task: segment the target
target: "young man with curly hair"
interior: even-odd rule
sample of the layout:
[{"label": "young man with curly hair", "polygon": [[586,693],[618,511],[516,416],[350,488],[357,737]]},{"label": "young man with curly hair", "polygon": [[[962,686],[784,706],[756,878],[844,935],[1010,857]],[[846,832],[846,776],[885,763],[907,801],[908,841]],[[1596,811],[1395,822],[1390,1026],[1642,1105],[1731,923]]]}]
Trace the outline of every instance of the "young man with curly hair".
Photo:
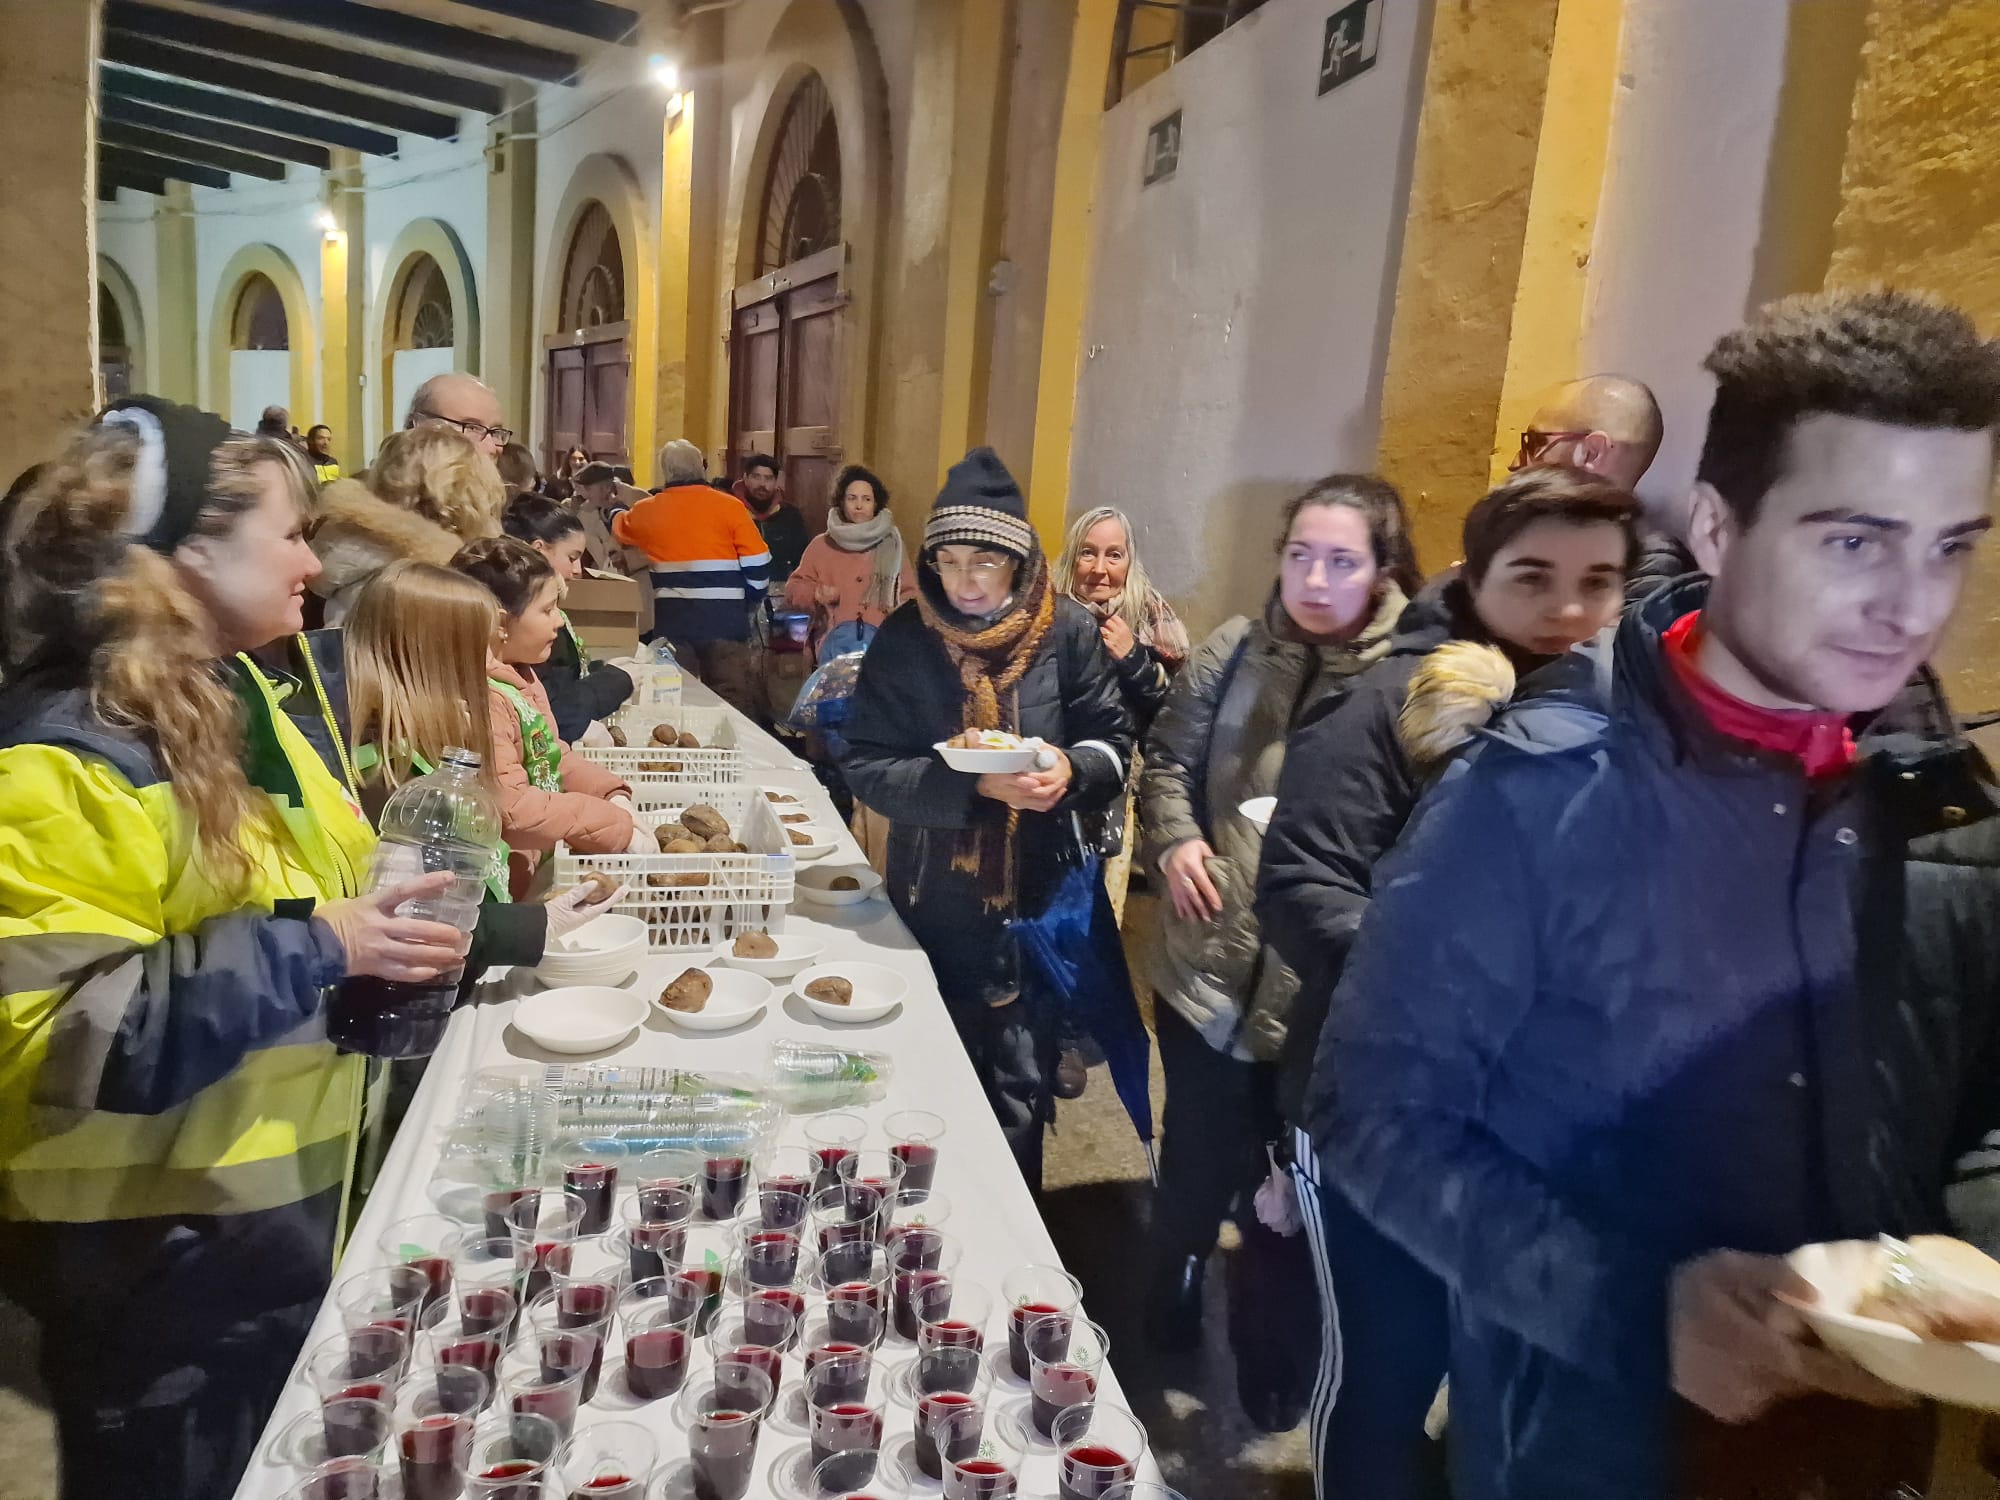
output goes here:
[{"label": "young man with curly hair", "polygon": [[1960,311],[1889,291],[1790,298],[1719,342],[1706,363],[1718,382],[1691,507],[1690,545],[1703,572],[1658,591],[1597,642],[1535,677],[1434,791],[1374,878],[1374,899],[1324,1028],[1309,1115],[1326,1176],[1380,1229],[1446,1282],[1451,1297],[1450,1442],[1458,1500],[1547,1500],[1551,1497],[1880,1497],[1925,1489],[1932,1445],[1930,1415],[1818,1344],[1796,1304],[1813,1296],[1783,1257],[1802,1244],[1939,1229],[1950,1162],[1996,1121],[1991,1085],[1997,985],[1978,990],[1948,977],[1983,955],[1908,937],[1931,841],[1973,830],[1995,811],[1982,761],[1954,734],[1882,733],[1881,712],[1921,677],[1986,531],[2000,401],[2000,356]]}]

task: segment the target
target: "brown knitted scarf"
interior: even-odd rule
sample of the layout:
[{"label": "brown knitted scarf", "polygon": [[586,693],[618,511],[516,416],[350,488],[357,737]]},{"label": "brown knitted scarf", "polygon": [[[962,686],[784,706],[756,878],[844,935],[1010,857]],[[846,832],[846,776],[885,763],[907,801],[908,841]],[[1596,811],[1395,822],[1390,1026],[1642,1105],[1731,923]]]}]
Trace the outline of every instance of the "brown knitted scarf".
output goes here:
[{"label": "brown knitted scarf", "polygon": [[[1017,589],[1017,607],[983,630],[969,631],[943,617],[922,588],[917,595],[922,620],[939,637],[964,689],[962,728],[1018,732],[1018,697],[1014,691],[1040,649],[1054,618],[1055,598],[1045,558],[1038,551],[1022,566],[1026,577]],[[1017,897],[1016,854],[1019,811],[1008,807],[1005,818],[978,817],[958,835],[951,868],[974,874],[988,909],[1011,909]]]}]

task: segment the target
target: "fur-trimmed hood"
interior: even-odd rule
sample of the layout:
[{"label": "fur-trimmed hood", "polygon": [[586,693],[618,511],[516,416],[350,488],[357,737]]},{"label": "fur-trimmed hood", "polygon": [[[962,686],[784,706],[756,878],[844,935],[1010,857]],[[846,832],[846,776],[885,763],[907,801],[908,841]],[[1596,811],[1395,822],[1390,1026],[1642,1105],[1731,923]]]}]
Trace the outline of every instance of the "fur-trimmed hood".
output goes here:
[{"label": "fur-trimmed hood", "polygon": [[327,601],[327,624],[342,624],[361,588],[390,562],[406,559],[445,566],[461,547],[461,537],[412,511],[384,502],[357,479],[341,479],[320,491],[318,513],[311,530],[311,544],[322,565],[322,573],[309,584],[314,593]]},{"label": "fur-trimmed hood", "polygon": [[1397,732],[1402,747],[1416,765],[1426,768],[1445,760],[1489,722],[1515,693],[1516,673],[1508,657],[1495,647],[1471,640],[1452,640],[1428,653],[1411,679],[1406,699],[1398,717]]}]

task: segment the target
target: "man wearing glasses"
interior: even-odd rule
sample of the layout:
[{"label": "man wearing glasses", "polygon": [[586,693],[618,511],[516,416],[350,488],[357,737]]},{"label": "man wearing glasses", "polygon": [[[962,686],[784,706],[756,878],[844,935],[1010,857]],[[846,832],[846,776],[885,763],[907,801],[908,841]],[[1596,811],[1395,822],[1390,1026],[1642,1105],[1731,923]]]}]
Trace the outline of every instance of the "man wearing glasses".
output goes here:
[{"label": "man wearing glasses", "polygon": [[445,372],[422,382],[412,398],[405,425],[408,429],[432,423],[456,428],[494,460],[515,434],[503,424],[499,401],[493,390],[477,378],[462,372]]},{"label": "man wearing glasses", "polygon": [[[1635,379],[1615,374],[1600,374],[1561,384],[1545,394],[1522,434],[1510,473],[1537,464],[1561,464],[1594,474],[1633,492],[1657,455],[1663,434],[1662,413],[1650,388]],[[1694,560],[1681,539],[1684,518],[1663,515],[1649,506],[1649,529],[1639,564],[1627,579],[1627,600],[1631,603],[1651,592],[1661,582],[1695,570]]]}]

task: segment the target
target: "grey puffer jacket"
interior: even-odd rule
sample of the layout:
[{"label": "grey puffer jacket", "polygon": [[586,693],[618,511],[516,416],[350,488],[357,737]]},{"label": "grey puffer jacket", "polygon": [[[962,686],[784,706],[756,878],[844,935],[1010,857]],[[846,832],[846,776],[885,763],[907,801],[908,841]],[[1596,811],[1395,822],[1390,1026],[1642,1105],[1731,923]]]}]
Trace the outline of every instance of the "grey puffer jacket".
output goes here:
[{"label": "grey puffer jacket", "polygon": [[1391,584],[1367,627],[1354,640],[1338,645],[1311,645],[1290,638],[1289,622],[1274,594],[1261,619],[1233,618],[1202,642],[1169,691],[1146,745],[1139,795],[1145,869],[1154,870],[1177,844],[1199,837],[1215,852],[1207,867],[1224,907],[1219,918],[1185,923],[1161,902],[1162,940],[1150,950],[1147,978],[1157,996],[1196,1028],[1211,1047],[1242,1060],[1271,1061],[1281,1052],[1298,983],[1296,975],[1262,943],[1252,907],[1263,835],[1238,809],[1245,800],[1276,794],[1289,734],[1308,714],[1347,692],[1361,672],[1386,656],[1406,600]]},{"label": "grey puffer jacket", "polygon": [[310,543],[323,568],[308,587],[326,602],[326,624],[343,625],[362,589],[389,563],[406,559],[445,566],[463,544],[463,539],[425,517],[381,499],[358,480],[342,479],[322,489],[310,531]]}]

